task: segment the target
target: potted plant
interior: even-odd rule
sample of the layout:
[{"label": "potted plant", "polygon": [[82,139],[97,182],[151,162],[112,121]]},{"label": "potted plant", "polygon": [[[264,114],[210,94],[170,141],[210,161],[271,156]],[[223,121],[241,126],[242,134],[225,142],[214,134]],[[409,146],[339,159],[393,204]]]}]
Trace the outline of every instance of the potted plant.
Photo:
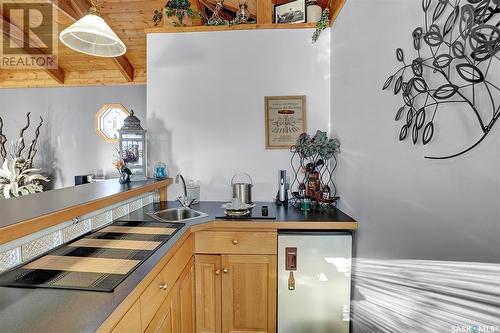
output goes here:
[{"label": "potted plant", "polygon": [[[163,9],[163,13],[162,14],[164,25],[173,26],[188,26],[192,25],[192,18],[195,16],[195,12],[191,8],[191,2],[188,0],[169,0]],[[157,24],[156,20],[154,24]]]}]

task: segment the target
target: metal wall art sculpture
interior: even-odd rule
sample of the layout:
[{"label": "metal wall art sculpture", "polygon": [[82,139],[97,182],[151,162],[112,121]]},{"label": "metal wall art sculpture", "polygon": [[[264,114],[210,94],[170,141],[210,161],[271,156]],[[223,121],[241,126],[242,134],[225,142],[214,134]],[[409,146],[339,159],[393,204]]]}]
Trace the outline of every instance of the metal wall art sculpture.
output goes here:
[{"label": "metal wall art sculpture", "polygon": [[425,19],[424,27],[416,27],[412,34],[416,58],[408,61],[400,47],[396,51],[396,58],[403,66],[387,79],[383,86],[384,91],[392,86],[395,95],[401,94],[404,104],[397,110],[395,121],[403,120],[403,124],[398,138],[402,141],[410,137],[415,145],[420,139],[424,145],[432,141],[435,130],[436,116],[443,105],[454,103],[466,105],[468,111],[472,113],[479,138],[473,139],[470,145],[466,148],[445,156],[424,156],[430,159],[447,159],[462,155],[479,145],[490,133],[500,116],[500,82],[492,82],[488,77],[496,71],[496,78],[500,81],[500,0],[421,0]]}]

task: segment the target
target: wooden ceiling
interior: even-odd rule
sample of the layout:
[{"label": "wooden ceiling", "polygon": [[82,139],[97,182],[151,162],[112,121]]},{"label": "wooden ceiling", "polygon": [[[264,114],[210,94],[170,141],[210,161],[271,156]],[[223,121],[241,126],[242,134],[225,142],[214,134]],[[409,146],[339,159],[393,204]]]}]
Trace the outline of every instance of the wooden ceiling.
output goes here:
[{"label": "wooden ceiling", "polygon": [[[152,16],[155,10],[162,8],[165,4],[166,0],[98,0],[97,2],[101,15],[125,44],[127,48],[126,55],[116,58],[105,58],[85,55],[70,49],[60,42],[58,44],[58,64],[59,68],[50,70],[38,69],[12,69],[0,68],[0,88],[37,87],[84,86],[99,85],[119,85],[146,84],[146,30],[152,33]],[[59,32],[69,26],[87,13],[90,7],[90,0],[48,0],[57,5],[57,24]],[[320,5],[331,8],[332,23],[346,0],[319,0]],[[202,8],[201,13],[210,14],[217,0],[192,0],[194,9]],[[0,20],[9,23],[12,29],[16,27],[22,35],[21,24],[13,18],[7,17],[0,11]],[[224,7],[230,11],[235,11],[240,0],[225,0]],[[249,0],[248,4],[252,17],[257,14],[256,3],[263,0]],[[267,2],[277,4],[288,1],[284,0],[265,0]],[[311,23],[300,27],[312,27]],[[176,28],[180,31],[186,31],[186,28]]]},{"label": "wooden ceiling", "polygon": [[[0,88],[27,87],[46,87],[73,86],[102,85],[142,84],[146,83],[146,38],[145,29],[152,26],[151,16],[154,11],[162,6],[163,1],[151,0],[144,1],[138,0],[102,0],[97,2],[102,16],[128,48],[124,56],[117,58],[105,58],[86,55],[74,51],[59,42],[58,47],[58,61],[59,69],[50,71],[42,70],[10,69],[0,68]],[[85,15],[90,7],[90,2],[86,0],[61,0],[53,2],[58,6],[57,24],[60,31],[72,24],[76,19]],[[20,26],[18,21],[10,20],[11,26]]]}]

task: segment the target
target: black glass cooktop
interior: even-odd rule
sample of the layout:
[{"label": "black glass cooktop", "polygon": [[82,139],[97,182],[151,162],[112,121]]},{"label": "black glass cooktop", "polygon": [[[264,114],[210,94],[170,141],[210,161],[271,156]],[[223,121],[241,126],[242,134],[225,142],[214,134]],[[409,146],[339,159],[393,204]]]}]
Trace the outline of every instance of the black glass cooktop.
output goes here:
[{"label": "black glass cooktop", "polygon": [[72,289],[111,292],[145,260],[176,233],[185,224],[181,223],[147,222],[137,221],[117,221],[109,225],[72,241],[43,256],[12,270],[0,275],[0,285],[18,287]]}]

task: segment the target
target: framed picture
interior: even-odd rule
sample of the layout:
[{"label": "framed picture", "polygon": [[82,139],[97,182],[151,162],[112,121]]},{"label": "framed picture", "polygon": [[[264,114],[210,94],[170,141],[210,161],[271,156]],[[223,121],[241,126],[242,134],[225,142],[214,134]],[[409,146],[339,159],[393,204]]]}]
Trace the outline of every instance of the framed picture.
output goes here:
[{"label": "framed picture", "polygon": [[306,13],[305,0],[298,0],[281,5],[277,5],[275,8],[275,23],[302,23],[306,21]]},{"label": "framed picture", "polygon": [[295,144],[300,134],[307,131],[306,122],[306,96],[265,96],[265,109],[266,149],[288,149]]}]

